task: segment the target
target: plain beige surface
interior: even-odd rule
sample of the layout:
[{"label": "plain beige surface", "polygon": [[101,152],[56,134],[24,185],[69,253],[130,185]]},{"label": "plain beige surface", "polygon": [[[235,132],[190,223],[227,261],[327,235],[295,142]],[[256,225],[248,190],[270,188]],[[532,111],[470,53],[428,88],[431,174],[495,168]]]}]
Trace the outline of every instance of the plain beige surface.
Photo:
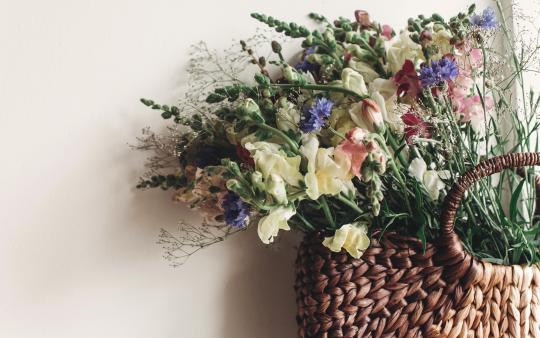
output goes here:
[{"label": "plain beige surface", "polygon": [[173,230],[178,219],[189,216],[188,212],[170,202],[170,195],[161,191],[141,192],[133,188],[142,169],[144,155],[130,151],[127,146],[146,125],[160,126],[160,117],[137,102],[143,96],[171,103],[184,81],[188,46],[202,39],[217,48],[227,47],[232,39],[250,36],[258,25],[249,15],[253,10],[304,23],[309,11],[321,12],[331,18],[340,15],[352,17],[354,9],[365,8],[380,21],[400,28],[411,15],[436,11],[444,15],[463,9],[469,1],[360,1],[356,0],[190,1],[129,1],[125,0],[63,1],[0,0],[0,142],[2,153],[0,171],[0,337],[140,337],[263,338],[295,336],[293,271],[295,236],[286,233],[277,247],[264,248],[253,231],[248,231],[198,254],[180,268],[172,270],[161,257],[161,248],[155,244],[160,226]]}]

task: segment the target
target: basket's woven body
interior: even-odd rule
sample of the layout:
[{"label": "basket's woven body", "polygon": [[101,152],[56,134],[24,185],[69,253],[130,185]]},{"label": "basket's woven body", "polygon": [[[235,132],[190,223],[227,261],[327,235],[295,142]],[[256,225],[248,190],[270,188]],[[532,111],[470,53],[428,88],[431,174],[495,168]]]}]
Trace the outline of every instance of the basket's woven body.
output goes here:
[{"label": "basket's woven body", "polygon": [[298,311],[299,338],[325,337],[536,337],[540,338],[540,269],[536,266],[501,266],[479,261],[466,252],[453,229],[455,214],[466,189],[480,178],[507,168],[540,164],[540,154],[512,154],[486,161],[463,176],[448,195],[441,220],[442,232],[439,245],[427,244],[425,252],[419,239],[387,233],[379,241],[377,233],[373,236],[372,243],[360,259],[354,259],[344,252],[338,253],[331,252],[321,244],[321,235],[315,234],[306,236],[299,249],[296,265],[296,288]]},{"label": "basket's woven body", "polygon": [[394,234],[386,234],[380,241],[372,240],[372,244],[360,259],[354,259],[346,253],[333,253],[321,244],[321,239],[315,235],[306,237],[299,249],[296,265],[296,287],[298,311],[299,336],[303,338],[322,337],[530,337],[540,337],[540,271],[537,267],[497,266],[485,262],[473,263],[474,267],[458,280],[449,281],[448,270],[439,264],[437,249],[429,243],[425,254],[418,239],[401,237]]}]

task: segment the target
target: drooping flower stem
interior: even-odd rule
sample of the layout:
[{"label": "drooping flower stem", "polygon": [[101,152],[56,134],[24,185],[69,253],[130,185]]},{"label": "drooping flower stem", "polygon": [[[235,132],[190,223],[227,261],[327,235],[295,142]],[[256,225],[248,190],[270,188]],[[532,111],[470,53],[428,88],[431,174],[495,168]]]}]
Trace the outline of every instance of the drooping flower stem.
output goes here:
[{"label": "drooping flower stem", "polygon": [[290,88],[295,88],[311,90],[315,90],[333,92],[337,92],[342,93],[346,95],[355,97],[361,100],[368,98],[369,96],[365,95],[361,95],[353,91],[343,87],[325,85],[309,84],[271,84],[270,86],[272,87],[285,89]]},{"label": "drooping flower stem", "polygon": [[320,197],[320,199],[319,203],[325,215],[325,217],[332,227],[333,228],[335,228],[335,222],[331,214],[327,201],[325,196],[324,195]]},{"label": "drooping flower stem", "polygon": [[346,137],[343,133],[339,132],[333,128],[329,126],[327,128],[330,132],[336,136],[340,137],[342,139],[346,139]]},{"label": "drooping flower stem", "polygon": [[263,123],[259,124],[256,126],[267,131],[277,136],[287,143],[287,144],[295,154],[300,154],[299,150],[299,146],[297,142],[293,140],[283,132],[280,130]]},{"label": "drooping flower stem", "polygon": [[316,227],[311,224],[301,213],[297,212],[295,216],[296,216],[303,222],[306,227],[313,231],[317,230],[316,229]]},{"label": "drooping flower stem", "polygon": [[355,203],[344,196],[340,194],[336,196],[338,200],[350,207],[350,208],[354,210],[360,215],[362,215],[366,213],[359,207]]}]

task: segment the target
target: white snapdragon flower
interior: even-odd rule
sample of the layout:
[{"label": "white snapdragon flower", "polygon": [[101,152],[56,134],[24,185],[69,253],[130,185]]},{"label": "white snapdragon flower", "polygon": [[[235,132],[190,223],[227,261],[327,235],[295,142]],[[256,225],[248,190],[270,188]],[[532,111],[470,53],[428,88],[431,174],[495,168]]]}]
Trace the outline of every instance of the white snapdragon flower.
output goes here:
[{"label": "white snapdragon flower", "polygon": [[264,244],[268,244],[272,243],[274,239],[278,234],[279,230],[283,230],[287,231],[291,229],[290,228],[287,222],[296,212],[293,207],[289,206],[281,206],[271,210],[269,214],[261,218],[258,224],[258,234],[261,240]]},{"label": "white snapdragon flower", "polygon": [[276,124],[278,128],[283,131],[290,131],[288,130],[297,131],[298,129],[298,125],[300,121],[300,113],[293,103],[285,100],[282,107],[277,110],[276,117]]},{"label": "white snapdragon flower", "polygon": [[264,142],[260,141],[260,142],[249,143],[249,142],[244,145],[247,150],[250,151],[255,163],[255,169],[261,172],[265,181],[268,180],[271,174],[279,175],[285,182],[293,186],[299,186],[300,182],[303,178],[300,172],[301,156],[288,157],[281,149],[281,146],[274,143]]},{"label": "white snapdragon flower", "polygon": [[326,237],[323,241],[323,245],[325,246],[334,252],[339,252],[344,248],[353,258],[360,258],[364,250],[368,248],[370,243],[370,239],[367,235],[367,225],[362,223],[354,222],[356,223],[343,225],[341,228],[337,229],[334,235],[330,237]]},{"label": "white snapdragon flower", "polygon": [[368,95],[368,90],[364,78],[361,74],[354,70],[350,68],[344,68],[341,75],[342,85],[346,88],[360,95]]},{"label": "white snapdragon flower", "polygon": [[373,67],[366,63],[354,57],[348,62],[348,66],[362,75],[365,82],[372,82],[374,79],[379,78],[380,75],[373,69]]},{"label": "white snapdragon flower", "polygon": [[424,58],[421,45],[414,42],[410,37],[408,32],[404,31],[400,34],[387,43],[386,54],[387,52],[387,61],[390,71],[394,74],[400,70],[407,59],[411,60],[414,64],[419,60],[424,60]]},{"label": "white snapdragon flower", "polygon": [[350,161],[345,155],[340,152],[334,152],[334,148],[319,148],[319,142],[315,134],[305,134],[299,151],[308,159],[307,173],[304,178],[304,182],[306,186],[306,192],[309,198],[316,200],[323,194],[336,195],[342,192],[347,192],[351,190],[352,186],[350,171]]},{"label": "white snapdragon flower", "polygon": [[276,202],[280,204],[287,204],[287,193],[286,189],[285,182],[281,176],[276,174],[270,174],[270,175],[266,183],[266,192],[273,196]]},{"label": "white snapdragon flower", "polygon": [[419,182],[423,184],[431,200],[437,200],[439,196],[440,192],[445,186],[444,182],[441,179],[441,177],[446,178],[448,175],[447,171],[439,171],[432,169],[428,170],[426,162],[421,158],[416,158],[411,161],[411,163],[408,169],[409,175],[415,178]]}]

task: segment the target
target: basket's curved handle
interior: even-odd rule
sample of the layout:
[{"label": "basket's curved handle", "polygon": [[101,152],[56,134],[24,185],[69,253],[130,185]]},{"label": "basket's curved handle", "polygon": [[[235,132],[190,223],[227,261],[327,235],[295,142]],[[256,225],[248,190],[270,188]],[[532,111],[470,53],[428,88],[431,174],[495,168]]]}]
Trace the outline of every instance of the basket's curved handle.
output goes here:
[{"label": "basket's curved handle", "polygon": [[[454,230],[454,225],[457,212],[466,191],[475,183],[484,177],[500,172],[506,169],[516,168],[528,166],[540,165],[540,153],[513,153],[491,158],[480,163],[475,167],[469,170],[453,185],[444,202],[440,219],[441,223],[441,227],[440,246],[444,248],[444,253],[441,260],[447,265],[455,266],[457,269],[451,269],[455,279],[459,278],[464,275],[465,271],[471,265],[471,255],[464,250],[460,240]],[[456,267],[461,264],[461,268]],[[464,261],[468,264],[462,264]]]}]

